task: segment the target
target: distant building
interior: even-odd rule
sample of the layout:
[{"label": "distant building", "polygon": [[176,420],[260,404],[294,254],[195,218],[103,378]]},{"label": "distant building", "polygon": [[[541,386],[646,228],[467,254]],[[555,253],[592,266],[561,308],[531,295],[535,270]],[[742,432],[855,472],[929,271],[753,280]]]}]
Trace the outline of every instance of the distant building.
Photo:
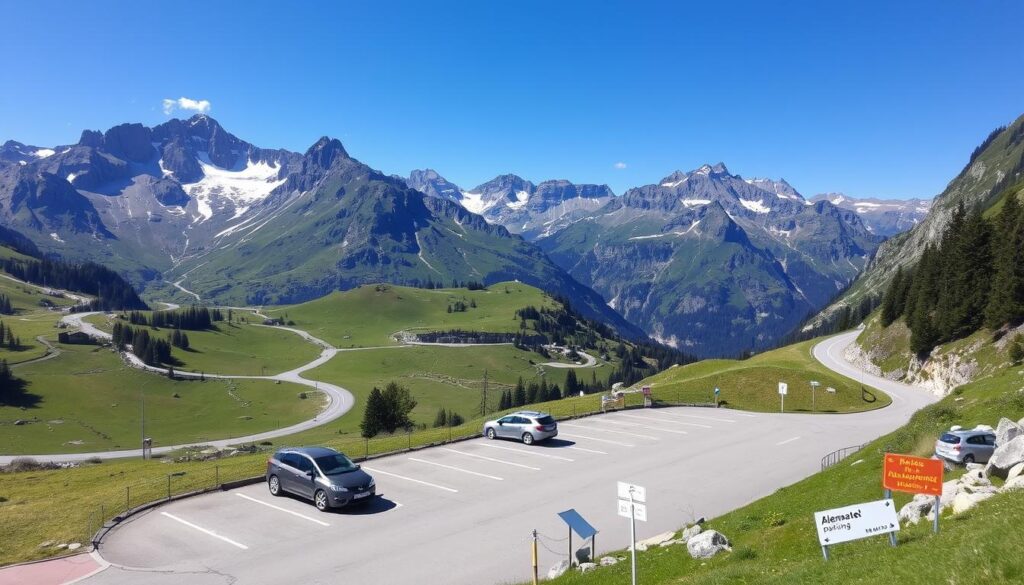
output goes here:
[{"label": "distant building", "polygon": [[284,320],[280,318],[268,318],[263,321],[263,325],[270,326],[279,326],[284,325]]},{"label": "distant building", "polygon": [[98,341],[86,333],[79,331],[73,332],[60,332],[58,335],[58,341],[63,344],[97,345]]}]

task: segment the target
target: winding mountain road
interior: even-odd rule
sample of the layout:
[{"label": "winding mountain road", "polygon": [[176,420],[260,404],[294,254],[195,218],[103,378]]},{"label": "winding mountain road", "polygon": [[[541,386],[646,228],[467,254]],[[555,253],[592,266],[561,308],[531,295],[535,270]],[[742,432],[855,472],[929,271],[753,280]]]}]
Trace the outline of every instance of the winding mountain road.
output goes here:
[{"label": "winding mountain road", "polygon": [[[302,373],[318,367],[333,358],[340,350],[302,330],[286,327],[274,327],[289,331],[322,348],[320,355],[312,361],[292,370],[269,376],[254,376],[203,374],[176,371],[177,376],[195,378],[203,377],[221,379],[256,379],[288,382],[306,386],[324,392],[328,401],[327,406],[313,418],[286,427],[244,436],[203,442],[203,444],[218,448],[236,444],[258,442],[311,429],[337,419],[349,411],[354,405],[354,398],[348,390],[339,386],[321,381],[312,380],[302,377]],[[129,449],[112,451],[14,456],[0,455],[0,465],[9,464],[12,459],[19,457],[29,457],[42,462],[57,462],[80,461],[95,457],[106,459],[142,456],[142,449]],[[76,328],[96,338],[108,340],[113,336],[88,322],[86,318],[100,313],[88,312],[65,315],[61,320],[68,328]],[[133,366],[156,373],[166,373],[167,369],[145,365],[131,352],[122,352],[122,356]],[[196,443],[158,446],[151,449],[154,454],[171,452]]]}]

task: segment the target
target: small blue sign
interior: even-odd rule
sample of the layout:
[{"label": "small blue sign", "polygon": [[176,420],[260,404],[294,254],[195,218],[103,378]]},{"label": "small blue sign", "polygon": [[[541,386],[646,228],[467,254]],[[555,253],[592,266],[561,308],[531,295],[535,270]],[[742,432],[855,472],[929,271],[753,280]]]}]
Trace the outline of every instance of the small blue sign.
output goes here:
[{"label": "small blue sign", "polygon": [[714,394],[717,395],[721,394],[720,393],[719,387],[718,389],[717,386],[714,390]]},{"label": "small blue sign", "polygon": [[558,513],[558,515],[570,528],[575,533],[585,540],[596,534],[597,530],[590,525],[574,508]]}]

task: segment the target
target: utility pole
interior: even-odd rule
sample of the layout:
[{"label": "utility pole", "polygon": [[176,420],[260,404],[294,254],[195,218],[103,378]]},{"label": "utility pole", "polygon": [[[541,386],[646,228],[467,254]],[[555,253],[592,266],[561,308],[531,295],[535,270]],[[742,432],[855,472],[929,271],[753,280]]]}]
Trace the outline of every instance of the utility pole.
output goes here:
[{"label": "utility pole", "polygon": [[143,459],[146,459],[146,444],[145,421],[145,412],[144,389],[144,385],[140,387],[141,429],[141,446]]}]

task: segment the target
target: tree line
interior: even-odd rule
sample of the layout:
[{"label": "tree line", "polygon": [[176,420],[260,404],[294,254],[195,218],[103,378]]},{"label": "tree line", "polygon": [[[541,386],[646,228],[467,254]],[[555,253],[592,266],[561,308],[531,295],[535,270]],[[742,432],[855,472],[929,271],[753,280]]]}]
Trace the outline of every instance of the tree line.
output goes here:
[{"label": "tree line", "polygon": [[5,258],[0,260],[0,268],[17,278],[41,286],[71,290],[94,296],[94,300],[76,308],[83,310],[93,310],[144,309],[148,308],[128,282],[115,272],[97,264],[89,262],[76,264],[50,259],[28,260]]},{"label": "tree line", "polygon": [[214,322],[223,321],[224,317],[221,309],[209,309],[205,307],[190,306],[186,308],[162,311],[154,311],[148,315],[139,311],[132,311],[121,316],[133,325],[142,325],[157,328],[168,328],[198,331],[214,329]]},{"label": "tree line", "polygon": [[21,349],[20,337],[14,334],[13,330],[0,321],[0,346],[9,350],[14,351]]},{"label": "tree line", "polygon": [[148,330],[141,328],[136,328],[120,323],[115,323],[112,333],[112,342],[117,351],[125,351],[130,344],[132,353],[148,366],[156,366],[172,363],[171,344],[170,340],[160,339],[150,335]]},{"label": "tree line", "polygon": [[883,326],[888,326],[902,317],[911,331],[910,350],[919,353],[928,352],[937,345],[966,337],[984,327],[994,329],[1024,321],[1024,207],[1011,192],[1005,197],[1003,209],[991,220],[985,219],[977,208],[967,212],[962,202],[955,211],[949,225],[937,244],[929,244],[916,265],[909,270],[899,269],[887,288],[881,305],[880,318]]}]

